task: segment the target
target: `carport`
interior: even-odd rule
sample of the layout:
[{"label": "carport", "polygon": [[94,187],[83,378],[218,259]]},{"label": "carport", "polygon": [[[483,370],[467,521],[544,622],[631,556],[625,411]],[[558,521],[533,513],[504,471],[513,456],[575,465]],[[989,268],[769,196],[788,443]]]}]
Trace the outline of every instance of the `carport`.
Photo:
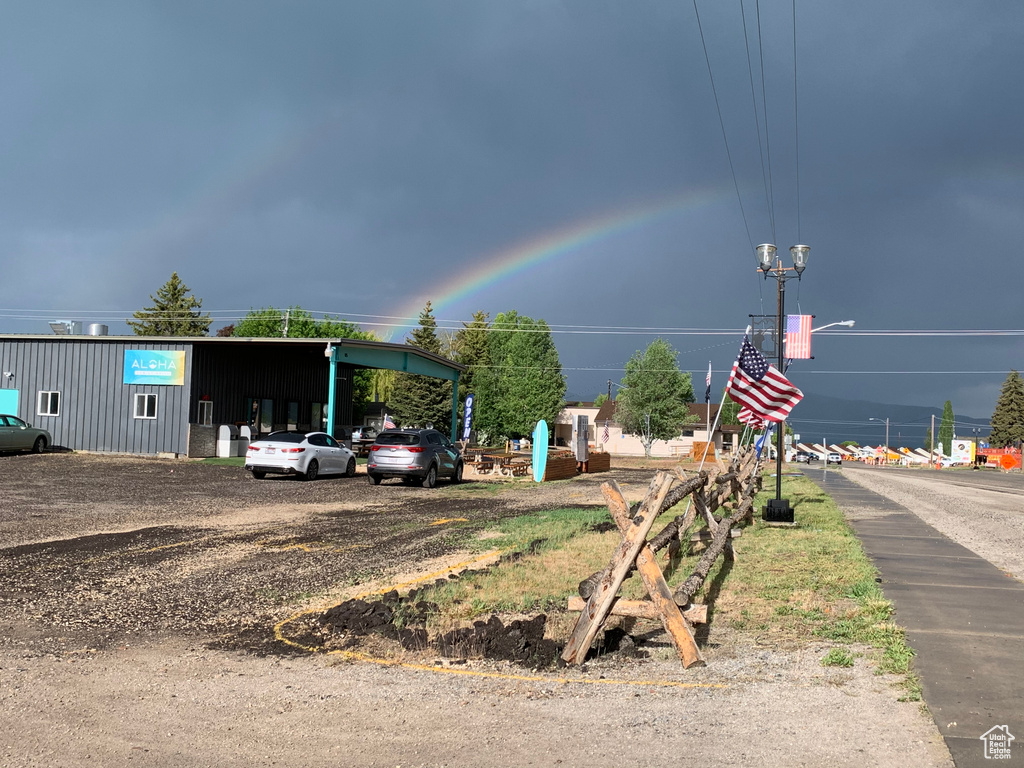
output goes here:
[{"label": "carport", "polygon": [[336,405],[339,377],[339,364],[356,367],[391,370],[448,380],[452,382],[450,437],[453,442],[457,439],[458,385],[460,373],[465,370],[463,366],[414,346],[352,339],[333,339],[328,341],[325,353],[330,359],[327,432],[334,435]]}]

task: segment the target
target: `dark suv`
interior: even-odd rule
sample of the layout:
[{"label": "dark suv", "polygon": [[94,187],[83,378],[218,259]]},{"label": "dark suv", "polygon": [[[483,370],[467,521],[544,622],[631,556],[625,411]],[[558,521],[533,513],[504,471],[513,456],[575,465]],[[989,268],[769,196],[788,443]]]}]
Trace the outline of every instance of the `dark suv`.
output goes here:
[{"label": "dark suv", "polygon": [[367,462],[367,474],[370,484],[379,485],[384,478],[400,478],[408,485],[418,480],[423,487],[433,488],[439,477],[449,477],[453,484],[462,481],[464,466],[460,453],[445,435],[434,429],[397,429],[384,431],[378,434],[370,450]]}]

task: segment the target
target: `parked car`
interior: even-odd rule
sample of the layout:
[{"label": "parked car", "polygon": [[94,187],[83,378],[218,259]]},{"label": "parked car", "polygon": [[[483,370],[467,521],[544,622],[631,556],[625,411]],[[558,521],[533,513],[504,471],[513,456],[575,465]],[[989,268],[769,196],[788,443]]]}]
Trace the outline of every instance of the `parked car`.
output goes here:
[{"label": "parked car", "polygon": [[13,451],[30,450],[35,453],[41,452],[52,444],[52,436],[46,429],[35,428],[30,424],[13,415],[0,414],[0,451]]},{"label": "parked car", "polygon": [[463,460],[458,450],[445,435],[434,429],[397,429],[380,432],[371,448],[367,463],[368,482],[378,486],[384,478],[401,478],[407,485],[418,480],[423,487],[433,488],[439,477],[449,477],[453,484],[461,482],[464,469]]},{"label": "parked car", "polygon": [[833,464],[842,465],[842,458],[841,454],[835,452],[827,453],[826,461],[826,465]]},{"label": "parked car", "polygon": [[799,463],[809,463],[813,462],[817,460],[817,455],[813,453],[805,451],[798,451],[795,455],[795,461]]},{"label": "parked car", "polygon": [[322,474],[343,474],[351,478],[356,473],[356,459],[352,451],[333,437],[323,432],[278,431],[250,444],[246,457],[245,468],[258,480],[265,478],[267,474],[287,474],[302,475],[307,480],[313,480]]},{"label": "parked car", "polygon": [[378,434],[375,428],[368,426],[357,426],[352,428],[351,435],[351,446],[354,452],[358,455],[367,455]]}]

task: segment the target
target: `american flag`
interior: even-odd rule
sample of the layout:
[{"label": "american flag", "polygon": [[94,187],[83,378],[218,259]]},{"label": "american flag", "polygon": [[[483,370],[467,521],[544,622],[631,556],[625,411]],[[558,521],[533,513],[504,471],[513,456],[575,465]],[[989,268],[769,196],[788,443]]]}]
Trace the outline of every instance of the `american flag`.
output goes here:
[{"label": "american flag", "polygon": [[731,399],[766,421],[776,422],[785,420],[793,408],[803,397],[802,392],[794,386],[775,367],[768,364],[763,355],[744,337],[739,356],[733,366],[727,386],[727,393]]},{"label": "american flag", "polygon": [[753,429],[756,430],[762,429],[766,424],[765,420],[760,417],[748,408],[745,407],[740,409],[737,415],[737,419],[742,423],[747,425]]},{"label": "american flag", "polygon": [[604,426],[602,441],[603,443],[607,443],[610,437],[609,426],[608,420],[606,420]]},{"label": "american flag", "polygon": [[785,342],[785,357],[791,359],[811,359],[811,324],[813,315],[788,315]]},{"label": "american flag", "polygon": [[383,425],[383,429],[397,429],[396,425],[390,418],[386,413],[385,415]]}]

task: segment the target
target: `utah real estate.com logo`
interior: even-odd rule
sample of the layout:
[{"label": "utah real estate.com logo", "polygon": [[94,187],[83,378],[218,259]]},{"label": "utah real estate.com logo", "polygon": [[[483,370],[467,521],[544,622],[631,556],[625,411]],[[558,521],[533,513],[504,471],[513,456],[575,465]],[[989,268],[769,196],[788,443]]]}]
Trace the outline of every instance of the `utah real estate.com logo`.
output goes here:
[{"label": "utah real estate.com logo", "polygon": [[992,728],[979,738],[984,742],[984,759],[1005,760],[1011,759],[1011,742],[1016,739],[1009,731],[1007,725],[1000,725]]}]

